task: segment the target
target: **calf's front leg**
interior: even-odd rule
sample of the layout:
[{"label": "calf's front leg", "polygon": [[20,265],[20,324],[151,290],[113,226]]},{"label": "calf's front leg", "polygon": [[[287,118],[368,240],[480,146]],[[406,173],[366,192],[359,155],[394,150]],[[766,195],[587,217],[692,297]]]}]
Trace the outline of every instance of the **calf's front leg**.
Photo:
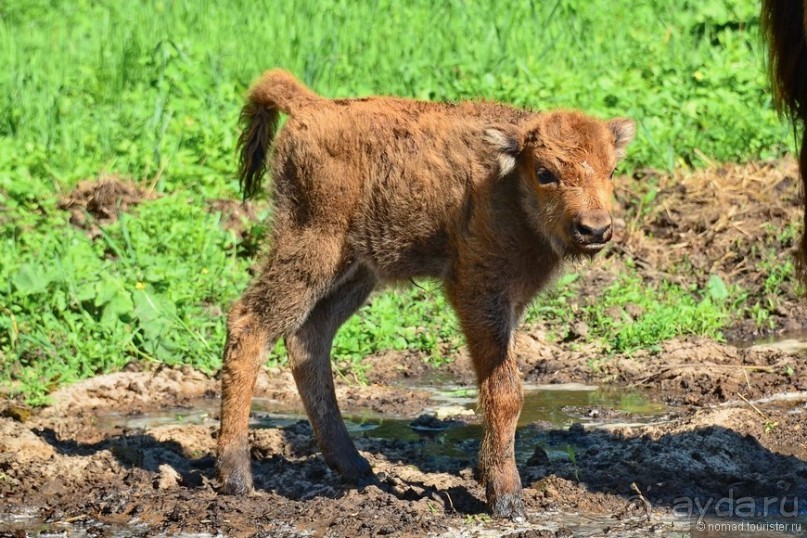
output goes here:
[{"label": "calf's front leg", "polygon": [[523,397],[520,376],[512,351],[513,328],[516,316],[509,302],[501,296],[465,292],[449,289],[449,295],[458,313],[468,344],[479,384],[479,400],[483,413],[484,431],[479,456],[479,467],[481,480],[486,489],[487,506],[494,517],[506,517],[516,521],[525,521],[525,512],[521,494],[521,483],[515,459],[514,446],[516,428],[523,402]]}]

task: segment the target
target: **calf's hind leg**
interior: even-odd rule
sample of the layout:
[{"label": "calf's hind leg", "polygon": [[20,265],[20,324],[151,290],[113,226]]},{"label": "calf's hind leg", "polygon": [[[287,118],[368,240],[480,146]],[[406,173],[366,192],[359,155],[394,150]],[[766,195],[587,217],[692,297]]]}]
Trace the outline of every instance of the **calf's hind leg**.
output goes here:
[{"label": "calf's hind leg", "polygon": [[335,288],[318,303],[302,326],[295,332],[286,336],[286,343],[291,367],[297,387],[321,450],[328,465],[338,471],[345,480],[355,482],[373,474],[370,465],[357,451],[346,429],[339,410],[335,394],[330,354],[333,339],[338,329],[364,302],[376,284],[376,278],[370,270],[360,265],[353,275]]},{"label": "calf's hind leg", "polygon": [[231,310],[228,320],[228,331],[222,373],[222,398],[219,436],[217,444],[217,475],[220,481],[222,493],[237,494],[247,493],[253,489],[248,439],[248,420],[251,400],[260,366],[268,350],[281,335],[295,331],[301,326],[318,300],[327,292],[343,270],[339,246],[323,237],[299,233],[277,238],[275,250],[266,263],[262,272]]}]

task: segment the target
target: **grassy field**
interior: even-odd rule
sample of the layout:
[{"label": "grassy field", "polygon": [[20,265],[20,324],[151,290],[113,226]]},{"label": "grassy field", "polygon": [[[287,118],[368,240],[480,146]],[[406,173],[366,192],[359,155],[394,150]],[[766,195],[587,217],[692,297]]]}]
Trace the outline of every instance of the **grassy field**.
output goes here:
[{"label": "grassy field", "polygon": [[[649,167],[664,170],[716,161],[742,161],[779,156],[790,150],[791,131],[773,112],[766,83],[755,0],[598,1],[570,0],[478,2],[464,1],[202,1],[151,2],[7,0],[0,3],[0,383],[38,404],[54,386],[141,360],[190,364],[212,371],[219,367],[226,308],[246,284],[252,256],[245,256],[238,237],[219,226],[219,215],[206,210],[206,199],[238,197],[234,151],[238,113],[246,87],[264,68],[283,65],[325,96],[392,94],[439,100],[487,98],[535,108],[577,107],[602,116],[628,116],[637,119],[638,136],[622,173]],[[615,350],[631,350],[684,332],[716,336],[731,311],[722,282],[702,291],[671,286],[648,291],[630,274],[605,291],[603,303],[591,309],[592,337],[607,338]],[[425,282],[422,288],[381,294],[341,331],[334,353],[346,369],[361,371],[361,356],[379,349],[418,349],[440,358],[460,344],[456,324],[435,284]],[[70,224],[56,202],[80,180],[107,174],[135,179],[159,196],[107,227],[94,240]],[[630,298],[648,305],[647,328],[616,327],[599,310]],[[574,274],[535,304],[528,319],[562,316],[575,287]],[[686,304],[690,323],[672,327],[658,320]],[[282,348],[272,358],[283,360]]]}]

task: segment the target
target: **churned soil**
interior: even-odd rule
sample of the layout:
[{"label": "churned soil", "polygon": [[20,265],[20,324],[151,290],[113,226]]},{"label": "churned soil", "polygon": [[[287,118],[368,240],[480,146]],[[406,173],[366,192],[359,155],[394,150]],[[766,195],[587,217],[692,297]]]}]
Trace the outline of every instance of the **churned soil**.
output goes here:
[{"label": "churned soil", "polygon": [[111,175],[95,179],[80,181],[74,190],[60,198],[57,207],[70,213],[69,219],[71,224],[82,229],[91,237],[96,237],[101,234],[99,226],[111,223],[117,220],[120,213],[128,211],[145,201],[156,198],[156,194],[151,190],[131,180],[117,176]]},{"label": "churned soil", "polygon": [[432,413],[436,405],[429,388],[412,387],[405,366],[387,370],[387,384],[337,385],[344,415],[363,418],[377,428],[360,428],[361,419],[351,419],[358,450],[373,464],[378,482],[359,488],[343,484],[321,458],[287,370],[266,370],[260,376],[250,434],[256,493],[246,499],[217,495],[213,461],[217,429],[218,380],[192,369],[160,369],[99,376],[53,393],[53,405],[23,413],[19,406],[7,402],[0,419],[0,532],[31,532],[2,515],[27,513],[35,515],[38,527],[104,535],[122,530],[139,535],[209,533],[229,536],[598,536],[607,531],[621,536],[680,532],[681,499],[697,500],[704,506],[711,498],[807,499],[807,434],[803,427],[804,377],[798,351],[758,347],[741,349],[708,341],[672,341],[654,356],[617,357],[598,375],[585,368],[586,351],[570,351],[523,334],[516,350],[529,382],[593,382],[604,376],[621,386],[642,387],[642,394],[653,401],[671,402],[664,413],[653,416],[621,411],[595,401],[575,411],[582,418],[565,425],[544,421],[521,424],[516,445],[530,521],[521,526],[489,520],[485,514],[484,491],[474,478],[475,455],[479,445],[479,412],[449,419],[414,419]]}]

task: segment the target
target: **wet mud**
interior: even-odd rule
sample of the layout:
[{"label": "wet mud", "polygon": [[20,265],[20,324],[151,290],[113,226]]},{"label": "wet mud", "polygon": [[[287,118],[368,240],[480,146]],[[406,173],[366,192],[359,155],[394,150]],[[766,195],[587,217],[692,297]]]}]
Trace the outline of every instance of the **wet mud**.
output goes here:
[{"label": "wet mud", "polygon": [[[571,380],[582,369],[576,354],[530,337],[529,353],[519,347],[527,374],[526,400],[515,444],[529,518],[523,526],[488,519],[482,490],[473,474],[481,429],[473,385],[460,377],[451,384],[418,386],[408,377],[387,372],[388,384],[338,385],[343,412],[360,451],[372,463],[378,482],[358,489],[343,483],[321,458],[287,371],[264,370],[253,406],[250,434],[256,493],[244,499],[217,495],[213,464],[218,412],[218,380],[188,368],[118,373],[91,379],[54,393],[52,406],[24,413],[8,401],[0,419],[0,528],[7,537],[67,532],[72,536],[156,535],[295,536],[676,536],[703,514],[714,518],[717,501],[751,503],[772,521],[802,522],[807,511],[807,438],[803,426],[807,394],[797,381],[799,374],[779,377],[778,367],[803,363],[802,349],[767,345],[741,349],[711,342],[681,341],[668,343],[660,354],[668,359],[616,358],[606,375],[618,383],[593,385],[590,373]],[[701,349],[704,361],[690,360]]]}]

